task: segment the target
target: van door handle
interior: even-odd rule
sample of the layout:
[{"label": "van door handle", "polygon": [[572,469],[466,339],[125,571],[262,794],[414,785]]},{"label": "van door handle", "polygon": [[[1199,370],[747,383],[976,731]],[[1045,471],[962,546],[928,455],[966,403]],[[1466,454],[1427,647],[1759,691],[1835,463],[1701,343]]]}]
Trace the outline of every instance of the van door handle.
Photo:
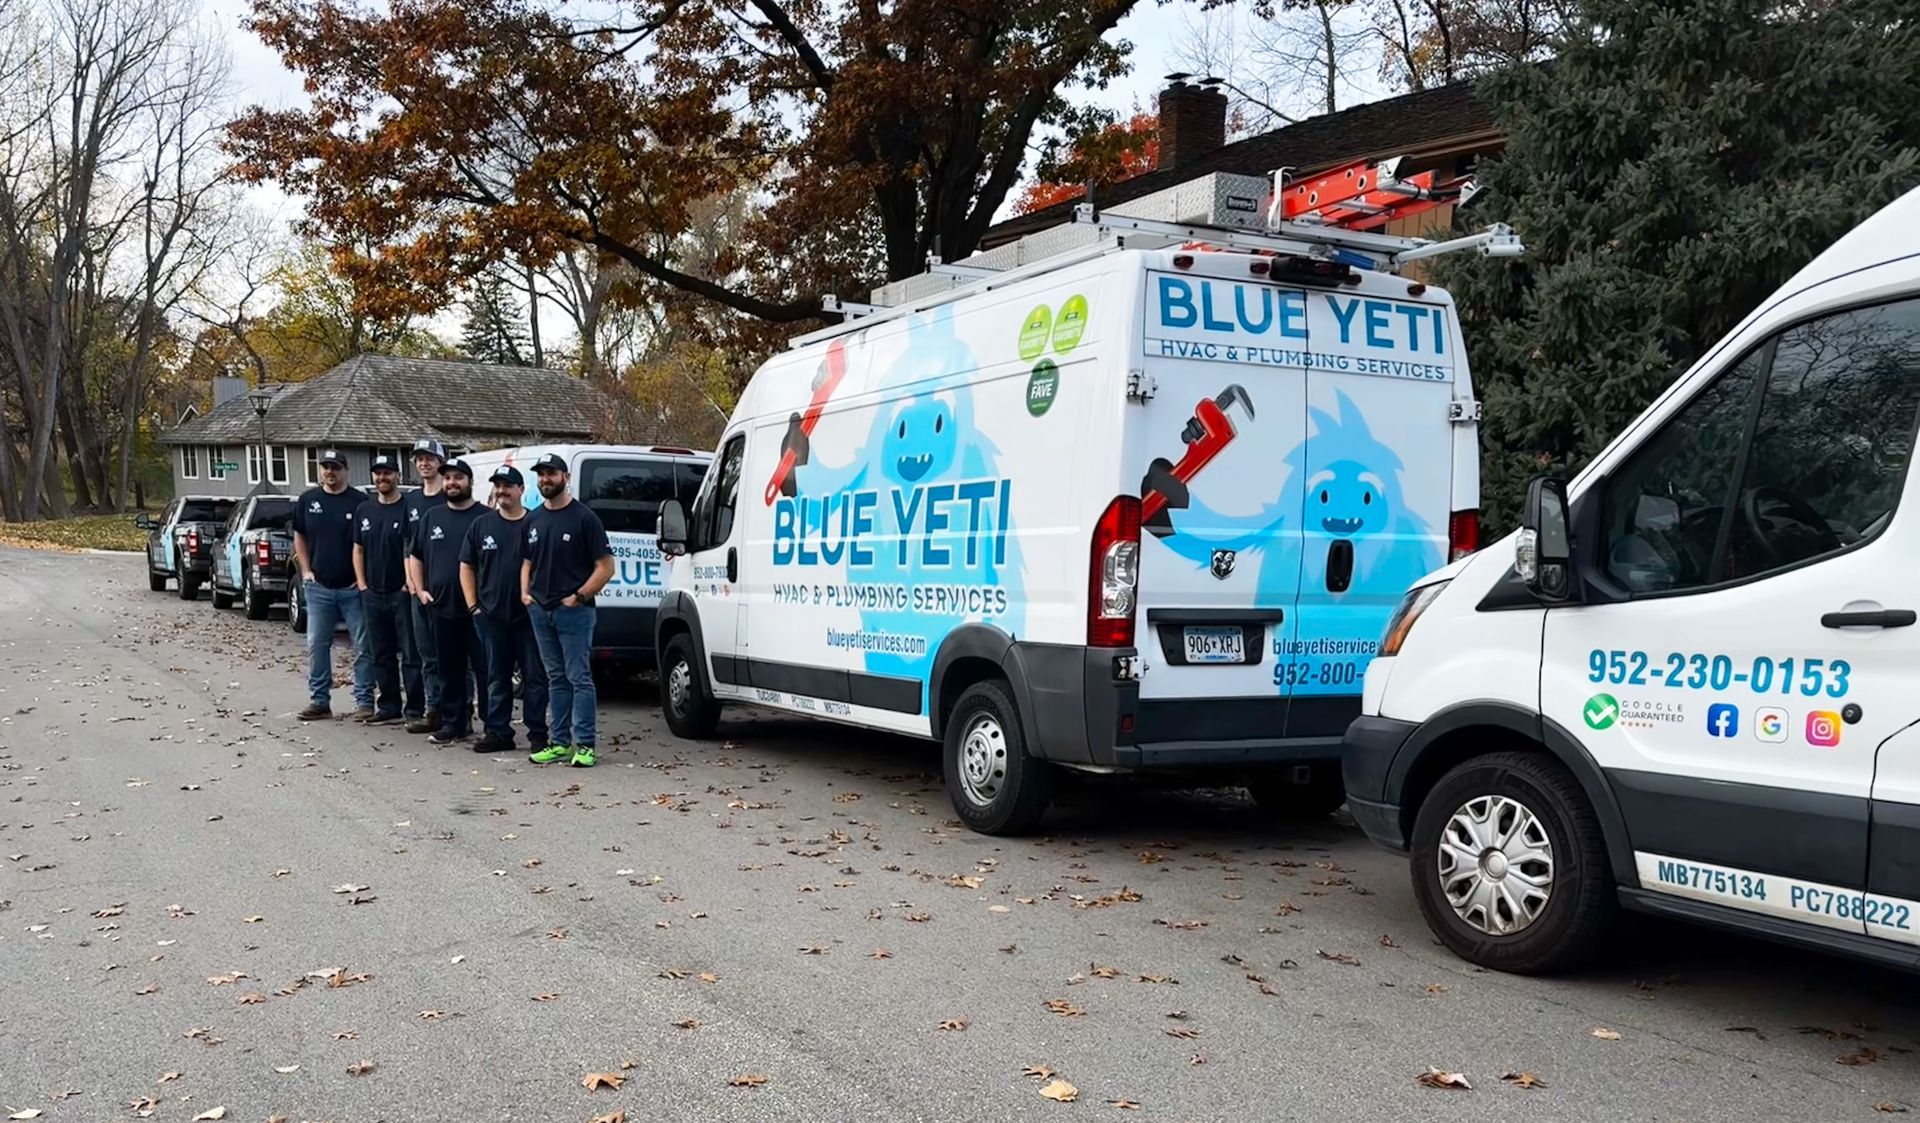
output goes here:
[{"label": "van door handle", "polygon": [[1831,612],[1823,614],[1820,621],[1823,627],[1832,628],[1859,627],[1876,627],[1887,628],[1913,626],[1920,617],[1914,610],[1898,609]]},{"label": "van door handle", "polygon": [[727,557],[727,578],[730,583],[737,583],[738,577],[738,562],[737,549],[729,546]]},{"label": "van door handle", "polygon": [[1347,539],[1335,539],[1328,547],[1325,581],[1327,591],[1335,593],[1345,592],[1350,587],[1354,565],[1354,550],[1352,542]]}]

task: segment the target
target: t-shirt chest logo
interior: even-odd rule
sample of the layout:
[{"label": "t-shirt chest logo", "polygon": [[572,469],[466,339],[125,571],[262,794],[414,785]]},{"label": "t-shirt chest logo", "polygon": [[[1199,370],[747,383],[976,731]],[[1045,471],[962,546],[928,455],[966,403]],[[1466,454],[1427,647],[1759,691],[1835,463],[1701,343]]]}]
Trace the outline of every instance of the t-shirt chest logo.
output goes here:
[{"label": "t-shirt chest logo", "polygon": [[310,513],[317,514],[322,512],[322,505],[319,500],[310,501],[308,509]]},{"label": "t-shirt chest logo", "polygon": [[539,539],[539,532],[537,528],[530,528],[528,532],[528,539],[529,543],[536,543]]},{"label": "t-shirt chest logo", "polygon": [[442,528],[438,526],[434,526],[431,530],[430,539],[436,541],[444,539],[445,536]]},{"label": "t-shirt chest logo", "polygon": [[409,522],[417,521],[420,513],[417,508],[408,510],[408,518]]},{"label": "t-shirt chest logo", "polygon": [[494,537],[490,535],[484,536],[481,548],[484,550],[497,550],[498,546]]},{"label": "t-shirt chest logo", "polygon": [[571,542],[571,537],[570,533],[563,533],[562,538],[562,542]]},{"label": "t-shirt chest logo", "polygon": [[367,518],[362,518],[360,528],[363,531],[369,531],[371,527],[371,520]]}]

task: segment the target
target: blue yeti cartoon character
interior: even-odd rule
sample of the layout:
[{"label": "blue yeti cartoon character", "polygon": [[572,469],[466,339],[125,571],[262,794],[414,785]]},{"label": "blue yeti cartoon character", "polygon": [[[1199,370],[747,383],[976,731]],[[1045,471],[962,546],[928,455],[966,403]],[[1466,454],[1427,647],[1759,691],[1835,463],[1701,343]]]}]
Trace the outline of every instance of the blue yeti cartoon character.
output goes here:
[{"label": "blue yeti cartoon character", "polygon": [[[1007,509],[1000,500],[999,451],[975,426],[971,387],[962,380],[978,368],[971,349],[956,336],[951,306],[909,321],[908,347],[877,381],[876,389],[913,387],[913,396],[880,407],[864,442],[843,465],[821,464],[806,438],[790,426],[788,443],[800,453],[792,478],[798,495],[821,497],[868,488],[880,488],[878,523],[892,532],[874,541],[871,564],[847,567],[849,584],[907,589],[906,604],[861,610],[861,624],[874,646],[862,654],[868,672],[920,680],[925,714],[925,690],[941,640],[957,626],[978,619],[1017,635],[1022,623],[1017,544],[1001,523]],[[936,506],[945,529],[929,533],[929,518]],[[897,637],[917,637],[922,643],[902,644]]]},{"label": "blue yeti cartoon character", "polygon": [[[1314,407],[1308,411],[1312,434],[1283,457],[1286,474],[1275,501],[1248,515],[1223,515],[1208,506],[1160,459],[1148,473],[1143,488],[1167,495],[1169,503],[1153,533],[1174,553],[1222,576],[1222,554],[1241,561],[1260,555],[1255,605],[1276,608],[1291,603],[1300,589],[1324,589],[1328,557],[1333,541],[1353,542],[1353,578],[1344,591],[1397,592],[1440,563],[1425,523],[1406,509],[1399,478],[1404,466],[1396,454],[1373,436],[1362,413],[1345,393],[1335,391],[1338,415]],[[1282,533],[1293,519],[1301,520],[1299,534]]]}]

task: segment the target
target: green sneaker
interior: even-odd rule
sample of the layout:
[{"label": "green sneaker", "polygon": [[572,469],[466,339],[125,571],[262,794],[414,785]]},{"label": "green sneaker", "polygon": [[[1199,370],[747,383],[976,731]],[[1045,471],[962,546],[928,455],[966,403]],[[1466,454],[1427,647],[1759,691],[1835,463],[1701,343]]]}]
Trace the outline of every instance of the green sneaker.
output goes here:
[{"label": "green sneaker", "polygon": [[547,764],[565,761],[574,755],[574,749],[570,746],[559,744],[553,744],[529,754],[529,759],[532,763],[541,764]]},{"label": "green sneaker", "polygon": [[570,764],[574,767],[594,767],[598,761],[595,754],[595,747],[590,745],[583,745],[574,747]]}]

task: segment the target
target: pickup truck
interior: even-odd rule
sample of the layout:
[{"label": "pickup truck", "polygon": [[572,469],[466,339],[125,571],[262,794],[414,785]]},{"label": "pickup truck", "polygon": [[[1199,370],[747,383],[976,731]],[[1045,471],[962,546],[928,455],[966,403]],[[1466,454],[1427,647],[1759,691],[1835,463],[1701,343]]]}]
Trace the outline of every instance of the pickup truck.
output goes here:
[{"label": "pickup truck", "polygon": [[294,497],[266,494],[249,497],[238,504],[214,541],[211,598],[215,609],[229,609],[238,599],[249,619],[265,620],[272,602],[286,598],[288,589],[288,562],[293,552],[291,523],[295,501]]},{"label": "pickup truck", "polygon": [[144,513],[135,518],[134,525],[149,532],[146,563],[151,591],[164,591],[168,580],[177,580],[181,600],[195,600],[201,584],[210,576],[213,539],[232,512],[237,500],[226,497],[204,496],[184,496],[173,500],[158,520]]}]

